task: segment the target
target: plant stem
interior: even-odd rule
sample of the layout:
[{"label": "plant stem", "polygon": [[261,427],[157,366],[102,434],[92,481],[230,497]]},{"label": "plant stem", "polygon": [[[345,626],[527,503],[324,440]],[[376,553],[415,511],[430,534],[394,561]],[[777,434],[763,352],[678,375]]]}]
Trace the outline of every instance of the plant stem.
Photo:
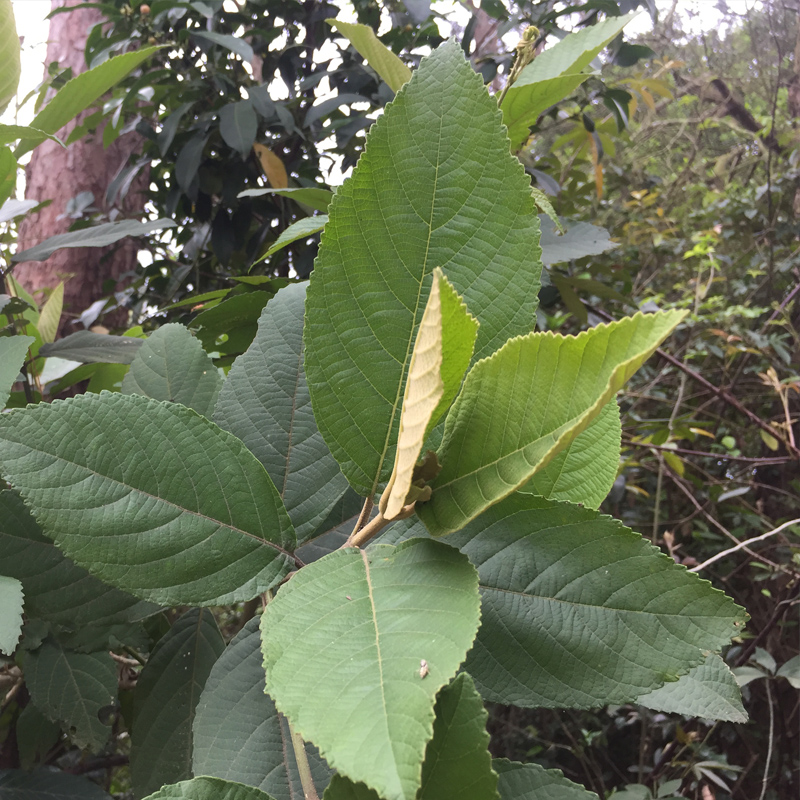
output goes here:
[{"label": "plant stem", "polygon": [[319,800],[312,776],[303,739],[294,729],[290,721],[287,719],[296,762],[305,800]]},{"label": "plant stem", "polygon": [[374,506],[374,501],[372,496],[365,499],[361,512],[358,518],[350,538],[352,538],[367,522]]}]

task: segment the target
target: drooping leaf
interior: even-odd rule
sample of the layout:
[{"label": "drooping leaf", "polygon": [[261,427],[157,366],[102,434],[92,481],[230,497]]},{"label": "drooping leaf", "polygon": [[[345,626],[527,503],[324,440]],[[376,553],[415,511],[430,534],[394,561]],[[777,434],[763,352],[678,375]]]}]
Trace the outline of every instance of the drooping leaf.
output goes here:
[{"label": "drooping leaf", "polygon": [[89,747],[96,751],[103,747],[111,732],[109,714],[107,726],[98,716],[100,710],[109,708],[115,702],[117,693],[117,672],[115,664],[107,652],[79,653],[66,650],[56,641],[48,639],[40,648],[25,655],[23,666],[27,688],[35,705],[51,720],[60,723],[73,741],[81,748]]},{"label": "drooping leaf", "polygon": [[585,222],[563,221],[567,232],[558,234],[556,226],[552,221],[543,219],[541,224],[542,230],[541,236],[542,260],[543,264],[549,265],[581,258],[590,255],[597,255],[619,246],[616,242],[611,241],[609,232],[605,229]]},{"label": "drooping leaf", "polygon": [[0,606],[3,610],[0,616],[0,652],[10,656],[15,650],[22,629],[23,589],[21,582],[14,578],[0,575]]},{"label": "drooping leaf", "polygon": [[[438,541],[411,540],[396,548],[378,544],[365,551],[350,548],[337,551],[300,570],[265,609],[261,625],[267,689],[279,710],[289,718],[298,734],[315,744],[331,766],[351,780],[364,782],[388,800],[413,799],[421,783],[421,767],[426,745],[432,735],[435,694],[455,673],[469,647],[478,625],[477,576],[465,557]],[[426,660],[427,672],[421,676],[421,661]]]},{"label": "drooping leaf", "polygon": [[340,93],[316,103],[307,111],[303,125],[306,129],[338,108],[343,105],[351,105],[357,103],[364,103],[371,104],[370,98],[366,96],[354,93],[340,92]]},{"label": "drooping leaf", "polygon": [[343,22],[337,19],[325,20],[340,32],[348,40],[389,87],[396,93],[411,77],[411,70],[394,53],[381,43],[372,29],[366,25]]},{"label": "drooping leaf", "polygon": [[0,472],[22,495],[47,533],[70,558],[104,581],[140,597],[168,605],[216,605],[248,599],[276,584],[287,572],[292,562],[287,552],[295,547],[294,532],[277,491],[263,468],[238,439],[187,408],[142,397],[102,393],[13,411],[0,417]]},{"label": "drooping leaf", "polygon": [[573,92],[589,75],[582,72],[606,45],[617,36],[635,14],[628,14],[623,16],[613,17],[570,34],[550,48],[537,55],[533,61],[523,69],[519,77],[506,94],[501,105],[503,120],[508,128],[512,148],[516,149],[528,137],[528,129],[544,111]]},{"label": "drooping leaf", "polygon": [[138,350],[122,383],[122,394],[137,394],[160,400],[176,402],[193,409],[203,416],[211,417],[223,379],[200,343],[183,325],[173,323],[162,326],[151,334]]},{"label": "drooping leaf", "polygon": [[636,702],[650,709],[693,717],[742,723],[747,721],[748,716],[742,704],[740,688],[732,672],[721,658],[714,654],[709,654],[703,663],[695,667],[676,681],[665,684],[661,687],[639,697]]},{"label": "drooping leaf", "polygon": [[704,660],[706,652],[722,648],[743,624],[743,611],[732,601],[615,520],[594,511],[516,493],[490,509],[463,530],[445,540],[461,550],[479,570],[482,599],[482,625],[465,666],[486,700],[527,707],[594,707],[610,703],[629,702],[668,681],[674,681]]},{"label": "drooping leaf", "polygon": [[[49,134],[54,134],[81,112],[90,106],[123,78],[140,65],[161,48],[160,46],[143,48],[113,57],[98,66],[84,72],[67,82],[34,118],[31,123],[31,127]],[[31,136],[23,139],[15,154],[18,158],[44,140],[45,136]]]},{"label": "drooping leaf", "polygon": [[44,261],[59,249],[85,247],[105,247],[129,236],[142,236],[166,228],[175,227],[176,222],[165,218],[149,222],[140,222],[133,220],[125,220],[106,223],[50,237],[28,249],[17,253],[12,258],[12,262]]},{"label": "drooping leaf", "polygon": [[258,129],[257,116],[252,104],[248,99],[224,105],[220,111],[220,133],[224,141],[233,149],[237,151],[244,160],[248,157],[256,137]]},{"label": "drooping leaf", "polygon": [[551,332],[535,333],[509,340],[497,353],[475,365],[465,378],[464,387],[446,419],[444,438],[438,454],[442,469],[432,483],[432,499],[417,509],[420,516],[434,536],[458,530],[488,507],[517,490],[580,434],[685,315],[681,310],[647,315],[641,314],[566,337]]},{"label": "drooping leaf", "polygon": [[157,611],[158,607],[104,584],[68,559],[44,535],[19,496],[11,490],[0,490],[0,573],[18,579],[22,584],[25,596],[25,608],[28,618],[47,621],[71,628],[86,629],[90,626],[107,627],[142,619]]},{"label": "drooping leaf", "polygon": [[59,284],[55,287],[40,311],[40,319],[38,327],[41,338],[43,343],[50,343],[54,341],[57,333],[63,307],[64,287],[63,282],[59,282]]},{"label": "drooping leaf", "polygon": [[10,0],[0,0],[0,115],[4,111],[16,94],[21,71],[20,58],[20,42],[16,28],[13,8]]},{"label": "drooping leaf", "polygon": [[588,508],[597,509],[610,491],[615,481],[619,466],[621,435],[621,424],[619,410],[616,400],[612,399],[601,410],[586,429],[581,433],[564,449],[558,452],[544,468],[537,472],[519,491],[541,496],[549,499],[582,504]]},{"label": "drooping leaf", "polygon": [[488,356],[510,336],[527,332],[534,328],[540,273],[537,218],[528,180],[519,162],[510,155],[495,103],[455,42],[446,43],[427,58],[369,132],[366,150],[349,180],[339,188],[330,208],[307,298],[306,365],[317,424],[354,489],[367,497],[390,475],[405,380],[415,335],[427,301],[433,267],[440,266],[480,325],[474,357]]},{"label": "drooping leaf", "polygon": [[494,759],[492,764],[499,777],[498,789],[501,800],[597,800],[597,795],[589,792],[579,785],[569,780],[558,770],[548,770],[535,763],[522,763],[510,761],[506,759]]},{"label": "drooping leaf", "polygon": [[332,192],[326,189],[314,187],[303,187],[299,188],[282,188],[247,189],[239,193],[236,197],[253,197],[271,194],[287,197],[323,213],[326,212],[333,196]]},{"label": "drooping leaf", "polygon": [[249,63],[253,61],[254,57],[254,52],[251,45],[243,39],[230,35],[205,30],[191,29],[191,37],[218,45],[240,56],[244,61]]},{"label": "drooping leaf", "polygon": [[411,358],[402,407],[394,467],[388,484],[381,499],[380,508],[386,519],[394,519],[408,502],[414,502],[417,497],[409,497],[415,467],[428,433],[455,398],[471,358],[478,326],[441,270],[437,266],[423,317],[417,333]]},{"label": "drooping leaf", "polygon": [[47,357],[55,356],[66,360],[75,361],[87,364],[94,363],[130,364],[141,346],[144,340],[139,338],[101,334],[86,330],[81,330],[52,343],[44,345],[40,348],[40,355]]},{"label": "drooping leaf", "polygon": [[10,769],[0,771],[0,795],[5,800],[75,800],[111,800],[111,796],[94,783],[84,778],[58,770],[42,768],[31,771]]},{"label": "drooping leaf", "polygon": [[258,332],[250,348],[234,362],[220,393],[214,418],[221,427],[239,437],[267,470],[279,492],[296,531],[298,543],[302,543],[314,532],[346,490],[347,482],[317,429],[311,407],[303,364],[304,303],[307,283],[286,286],[262,311]]},{"label": "drooping leaf", "polygon": [[156,790],[163,785],[183,780],[192,776],[192,727],[201,693],[213,666],[224,650],[225,645],[213,615],[206,609],[192,609],[179,618],[156,646],[138,679],[134,694],[134,718],[131,734],[131,781],[139,797]]},{"label": "drooping leaf", "polygon": [[[259,619],[251,619],[230,644],[211,670],[197,707],[193,728],[193,773],[238,781],[259,788],[277,800],[294,800],[303,795],[288,724],[264,690],[264,673],[260,644]],[[306,744],[306,750],[315,784],[320,797],[332,773],[312,745]]]},{"label": "drooping leaf", "polygon": [[254,144],[253,149],[271,186],[275,189],[280,189],[285,190],[288,186],[288,177],[285,165],[281,159],[274,152],[264,145],[260,144]]},{"label": "drooping leaf", "polygon": [[11,389],[19,374],[29,348],[36,340],[31,336],[0,337],[0,411],[4,408],[9,396]]},{"label": "drooping leaf", "polygon": [[260,260],[267,258],[294,242],[298,240],[307,238],[323,230],[328,220],[327,215],[321,214],[315,216],[302,218],[282,231],[275,243],[271,246]]},{"label": "drooping leaf", "polygon": [[28,126],[0,124],[0,145],[7,145],[20,139],[29,138],[39,139],[39,143],[47,139],[55,141],[63,147],[63,143],[58,137]]}]

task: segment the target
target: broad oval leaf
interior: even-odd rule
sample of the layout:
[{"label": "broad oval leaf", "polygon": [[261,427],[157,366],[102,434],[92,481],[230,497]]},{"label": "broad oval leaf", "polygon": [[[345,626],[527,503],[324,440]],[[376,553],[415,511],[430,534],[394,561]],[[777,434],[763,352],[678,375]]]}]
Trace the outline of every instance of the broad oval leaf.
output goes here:
[{"label": "broad oval leaf", "polygon": [[6,800],[65,800],[111,800],[111,796],[94,783],[84,778],[56,770],[42,768],[31,771],[11,769],[7,770],[0,770],[0,795]]},{"label": "broad oval leaf", "polygon": [[[365,551],[349,548],[334,552],[299,571],[266,608],[261,623],[267,691],[304,740],[313,742],[333,768],[354,781],[361,781],[389,800],[413,800],[419,788],[425,747],[432,734],[436,693],[456,672],[476,633],[479,617],[477,575],[464,556],[446,545],[428,540],[411,540],[396,548],[378,544]],[[427,663],[424,675],[420,672],[423,659]]]},{"label": "broad oval leaf", "polygon": [[540,284],[539,223],[528,180],[518,160],[511,156],[497,106],[455,42],[448,42],[428,57],[369,131],[366,149],[350,179],[339,188],[331,204],[307,298],[306,365],[314,410],[321,432],[354,489],[367,497],[390,476],[402,397],[416,331],[427,301],[433,268],[439,265],[480,323],[475,357],[488,356],[510,336],[533,330]]},{"label": "broad oval leaf", "polygon": [[285,286],[261,313],[255,339],[247,351],[234,362],[221,390],[214,418],[221,427],[239,437],[266,469],[279,492],[296,531],[298,543],[302,544],[312,535],[347,489],[347,482],[317,429],[312,410],[303,365],[303,341],[304,303],[307,283]]},{"label": "broad oval leaf", "polygon": [[538,764],[514,762],[507,759],[494,759],[492,764],[499,777],[498,789],[501,800],[597,800],[597,795],[588,791],[581,786],[569,780],[558,770],[548,770]]},{"label": "broad oval leaf", "polygon": [[0,652],[10,656],[14,651],[20,636],[22,626],[23,598],[23,588],[21,582],[17,579],[0,575],[0,606],[3,610],[0,620]]},{"label": "broad oval leaf", "polygon": [[111,732],[110,724],[104,724],[97,715],[101,709],[111,706],[115,702],[117,693],[117,667],[107,652],[79,653],[66,650],[57,641],[47,640],[39,649],[25,654],[23,666],[27,687],[36,706],[52,721],[61,723],[74,743],[82,748],[89,747],[96,751],[100,750],[106,742]]},{"label": "broad oval leaf", "polygon": [[[264,690],[264,673],[258,617],[250,620],[229,645],[211,670],[198,704],[193,726],[193,772],[197,774],[238,781],[259,788],[277,800],[293,800],[303,795],[288,724]],[[320,796],[330,780],[331,771],[312,745],[305,745],[315,785]]]},{"label": "broad oval leaf", "polygon": [[258,128],[256,113],[251,102],[247,99],[225,105],[220,111],[220,133],[224,141],[233,149],[237,151],[244,160],[248,157],[256,137]]},{"label": "broad oval leaf", "polygon": [[639,697],[637,703],[651,709],[685,716],[742,723],[747,721],[748,716],[742,704],[740,688],[733,673],[718,655],[709,654],[703,663],[695,667],[676,681],[665,684],[661,687]]},{"label": "broad oval leaf", "polygon": [[11,389],[19,374],[29,348],[36,340],[31,336],[12,336],[0,338],[0,411],[4,408],[9,396]]},{"label": "broad oval leaf", "polygon": [[476,364],[468,374],[462,390],[446,420],[444,438],[438,454],[442,470],[434,480],[431,500],[417,509],[420,516],[434,536],[457,531],[488,507],[517,490],[580,434],[686,314],[682,311],[672,311],[648,315],[640,314],[582,332],[577,336],[563,336],[547,332],[511,339],[491,357]]},{"label": "broad oval leaf", "polygon": [[45,531],[70,558],[104,581],[140,597],[167,605],[217,605],[251,598],[276,584],[290,569],[296,536],[276,489],[263,468],[238,439],[187,408],[136,396],[103,393],[10,412],[0,416],[0,471],[28,503]]},{"label": "broad oval leaf", "polygon": [[198,340],[183,325],[172,323],[158,328],[140,346],[122,383],[122,393],[142,395],[155,399],[179,403],[210,419],[222,382],[220,374]]},{"label": "broad oval leaf", "polygon": [[256,788],[242,785],[242,784],[217,778],[204,776],[162,787],[159,791],[147,796],[144,800],[274,800],[269,795]]},{"label": "broad oval leaf", "polygon": [[213,666],[226,647],[213,615],[206,609],[192,609],[179,618],[155,647],[139,677],[134,692],[134,719],[131,732],[131,780],[138,797],[151,792],[168,783],[174,783],[192,776],[192,727],[201,693]]},{"label": "broad oval leaf", "polygon": [[593,511],[517,493],[485,512],[464,530],[446,539],[469,557],[479,570],[482,598],[482,626],[465,665],[485,699],[525,707],[560,707],[589,708],[611,703],[630,702],[646,692],[678,677],[703,661],[708,651],[721,649],[745,622],[743,612],[731,599],[679,565],[616,520]]}]

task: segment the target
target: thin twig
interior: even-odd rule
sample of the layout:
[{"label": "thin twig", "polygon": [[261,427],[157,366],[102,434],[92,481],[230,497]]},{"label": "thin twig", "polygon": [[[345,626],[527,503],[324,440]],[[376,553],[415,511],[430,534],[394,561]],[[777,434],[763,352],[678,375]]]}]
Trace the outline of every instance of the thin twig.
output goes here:
[{"label": "thin twig", "polygon": [[769,680],[766,680],[765,687],[767,696],[769,715],[769,721],[768,744],[765,760],[765,766],[762,781],[762,786],[759,800],[764,800],[768,786],[769,769],[772,756],[774,733],[774,709]]},{"label": "thin twig", "polygon": [[319,800],[317,792],[311,772],[303,739],[294,729],[291,723],[287,718],[294,753],[298,771],[305,800]]},{"label": "thin twig", "polygon": [[759,466],[777,465],[785,463],[796,460],[789,456],[765,457],[751,457],[735,456],[667,446],[655,445],[650,443],[638,442],[631,439],[623,438],[623,444],[628,446],[640,448],[667,451],[677,454],[722,460],[749,463]]},{"label": "thin twig", "polygon": [[758,536],[738,543],[736,546],[720,552],[715,555],[704,562],[690,569],[689,572],[699,572],[711,564],[729,555],[742,549],[746,549],[749,545],[766,539],[780,532],[793,525],[800,524],[800,517],[784,523],[776,528]]}]

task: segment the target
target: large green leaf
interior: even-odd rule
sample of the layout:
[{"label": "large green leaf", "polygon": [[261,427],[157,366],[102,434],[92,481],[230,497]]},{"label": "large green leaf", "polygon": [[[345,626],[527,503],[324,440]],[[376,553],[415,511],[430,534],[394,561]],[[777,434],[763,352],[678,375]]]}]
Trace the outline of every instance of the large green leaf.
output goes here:
[{"label": "large green leaf", "polygon": [[347,489],[347,482],[318,431],[312,410],[303,365],[304,302],[307,283],[290,285],[281,290],[262,312],[256,337],[248,350],[234,362],[220,393],[214,418],[221,427],[238,436],[265,467],[280,493],[301,544],[312,535]]},{"label": "large green leaf", "polygon": [[87,779],[56,770],[42,768],[29,772],[25,770],[0,770],[0,796],[5,800],[66,800],[111,800],[111,797],[98,786]]},{"label": "large green leaf", "polygon": [[139,348],[122,383],[122,394],[139,394],[158,400],[176,402],[193,409],[202,415],[210,418],[213,411],[222,382],[220,374],[198,340],[182,325],[173,323],[162,326],[150,335]]},{"label": "large green leaf", "polygon": [[370,27],[366,25],[343,22],[337,19],[328,19],[327,22],[337,29],[342,35],[346,37],[355,48],[393,91],[397,92],[411,77],[411,70],[390,50],[383,45]]},{"label": "large green leaf", "polygon": [[316,745],[329,764],[351,780],[364,782],[388,800],[413,799],[421,783],[421,767],[426,745],[432,734],[435,694],[456,672],[477,631],[479,610],[477,576],[465,557],[443,543],[413,539],[396,548],[378,544],[365,551],[352,548],[337,551],[300,570],[267,607],[261,619],[267,690],[299,734]]},{"label": "large green leaf", "polygon": [[538,471],[520,491],[545,497],[550,499],[582,504],[590,508],[597,509],[610,491],[616,478],[619,466],[621,435],[621,420],[616,400],[611,400],[601,410],[586,429],[581,433],[564,449],[558,452],[544,468]]},{"label": "large green leaf", "polygon": [[89,747],[96,751],[105,744],[111,732],[110,723],[111,715],[107,713],[108,726],[97,715],[103,709],[110,709],[117,696],[117,671],[115,663],[107,652],[89,653],[77,653],[66,650],[56,641],[47,639],[38,650],[26,653],[23,666],[27,688],[35,705],[51,720],[62,724],[64,729],[79,747]]},{"label": "large green leaf", "polygon": [[[118,82],[160,49],[160,46],[143,48],[110,58],[102,64],[79,75],[66,83],[46,106],[32,120],[31,127],[48,134],[54,134],[82,111],[90,106]],[[18,158],[44,140],[45,136],[32,136],[23,139],[16,152]]]},{"label": "large green leaf", "polygon": [[3,610],[0,616],[0,652],[10,656],[14,651],[20,636],[22,625],[23,597],[23,588],[21,582],[17,579],[0,575],[0,606]]},{"label": "large green leaf", "polygon": [[44,261],[60,248],[105,247],[129,236],[143,236],[156,231],[175,226],[175,222],[164,217],[155,221],[141,222],[134,220],[127,220],[105,223],[95,226],[53,236],[24,251],[18,252],[12,257],[12,262]]},{"label": "large green leaf", "polygon": [[641,314],[587,330],[576,336],[562,336],[551,332],[530,334],[510,340],[497,353],[475,365],[465,379],[463,389],[447,417],[443,441],[438,453],[442,470],[433,482],[433,498],[419,508],[418,513],[434,536],[458,530],[485,509],[518,489],[582,432],[684,316],[682,310],[653,314]]},{"label": "large green leaf", "polygon": [[27,336],[0,337],[0,411],[4,408],[9,396],[11,389],[19,374],[30,345],[34,343],[34,337]]},{"label": "large green leaf", "polygon": [[558,770],[548,770],[537,764],[513,762],[506,759],[495,759],[492,764],[499,777],[498,788],[501,800],[597,800],[597,795],[586,790],[581,786],[569,780]]},{"label": "large green leaf", "polygon": [[158,607],[106,585],[72,562],[46,538],[19,496],[11,490],[0,490],[0,573],[18,579],[22,584],[25,596],[25,610],[28,617],[55,623],[69,628],[86,630],[88,626],[109,626],[139,620],[157,611]]},{"label": "large green leaf", "polygon": [[570,34],[550,48],[541,53],[525,68],[506,94],[501,105],[504,122],[508,128],[512,149],[517,147],[527,139],[529,126],[536,122],[538,116],[551,106],[570,95],[590,75],[581,73],[598,54],[624,27],[635,15],[629,14],[621,17],[613,17]]},{"label": "large green leaf", "polygon": [[273,800],[270,796],[258,789],[233,782],[211,777],[200,777],[163,787],[158,791],[148,796],[145,800]]},{"label": "large green leaf", "polygon": [[0,0],[0,115],[4,111],[16,94],[21,71],[20,56],[20,41],[17,33],[11,0]]},{"label": "large green leaf", "polygon": [[327,214],[320,214],[315,216],[307,217],[302,218],[290,225],[282,232],[274,243],[267,251],[260,260],[266,259],[295,241],[306,238],[323,230],[328,220]]},{"label": "large green leaf", "polygon": [[[264,690],[264,673],[260,643],[259,618],[250,620],[226,649],[212,669],[202,693],[193,725],[193,773],[238,781],[261,789],[277,800],[293,800],[303,795],[288,724]],[[305,749],[319,796],[330,780],[331,772],[314,747],[308,744]]]},{"label": "large green leaf", "polygon": [[248,599],[276,584],[289,570],[296,537],[279,496],[267,473],[238,439],[187,408],[142,397],[102,393],[17,410],[0,416],[0,472],[22,495],[47,533],[68,556],[102,580],[145,599],[169,605],[215,605]]},{"label": "large green leaf", "polygon": [[138,796],[153,792],[163,785],[183,780],[192,776],[192,726],[201,693],[213,666],[226,647],[213,615],[206,609],[192,609],[180,617],[156,646],[138,679],[134,695],[134,719],[131,732],[131,779]]},{"label": "large green leaf", "polygon": [[258,131],[258,120],[252,103],[248,100],[226,104],[219,112],[219,128],[222,138],[230,147],[238,152],[243,160],[249,156]]},{"label": "large green leaf", "polygon": [[742,704],[740,688],[734,675],[722,659],[714,654],[709,654],[705,661],[680,678],[638,698],[637,703],[651,709],[693,717],[742,723],[747,721],[748,716]]},{"label": "large green leaf", "polygon": [[482,597],[482,626],[465,666],[486,700],[528,707],[594,707],[610,703],[631,702],[644,693],[677,678],[702,662],[708,651],[722,648],[744,623],[742,608],[615,520],[591,510],[516,493],[485,512],[465,529],[446,540],[467,555],[479,571]]},{"label": "large green leaf", "polygon": [[497,106],[455,42],[447,42],[426,59],[369,132],[366,149],[350,179],[339,188],[331,204],[307,298],[306,367],[317,424],[352,486],[362,495],[371,495],[390,475],[404,386],[415,335],[425,307],[434,267],[439,265],[480,323],[475,358],[487,357],[509,337],[534,329],[540,275],[539,224],[528,180],[519,162],[510,155]]},{"label": "large green leaf", "polygon": [[[494,800],[497,796],[497,774],[493,771],[491,757],[488,751],[489,737],[485,727],[488,715],[470,677],[463,672],[448,686],[443,688],[437,699],[432,740],[428,743],[422,768],[422,782],[415,800]],[[335,775],[324,795],[324,800],[380,800],[380,796],[362,783],[355,783],[340,775]]]}]

